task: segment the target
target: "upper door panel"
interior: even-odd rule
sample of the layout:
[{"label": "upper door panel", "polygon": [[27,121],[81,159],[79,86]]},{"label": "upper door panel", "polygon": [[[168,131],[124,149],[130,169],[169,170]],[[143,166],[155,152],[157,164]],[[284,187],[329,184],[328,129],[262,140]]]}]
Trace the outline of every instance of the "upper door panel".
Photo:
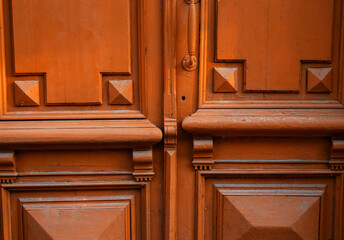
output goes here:
[{"label": "upper door panel", "polygon": [[[52,119],[61,118],[65,119],[86,118],[144,118],[146,114],[146,86],[147,82],[146,73],[147,60],[146,42],[147,32],[145,28],[147,20],[144,9],[147,2],[136,0],[77,0],[73,1],[63,0],[3,0],[1,13],[3,29],[2,42],[2,76],[3,114],[2,119]],[[160,57],[159,52],[154,53],[155,58]]]},{"label": "upper door panel", "polygon": [[230,107],[249,108],[259,105],[260,108],[273,107],[283,108],[296,107],[340,107],[339,60],[341,8],[341,0],[302,0],[297,2],[285,0],[204,0],[201,5],[201,21],[200,72],[199,77],[200,81],[200,106],[211,108],[216,107],[225,108]]},{"label": "upper door panel", "polygon": [[81,0],[73,1],[48,1],[36,0],[30,1],[12,0],[12,14],[14,61],[14,74],[36,75],[40,73],[46,75],[46,104],[84,104],[91,103],[100,104],[102,100],[101,96],[102,92],[101,85],[102,74],[122,73],[130,75],[130,2],[125,0],[113,1],[99,1],[95,0],[86,2]]},{"label": "upper door panel", "polygon": [[276,1],[262,0],[257,1],[247,0],[226,0],[224,1],[217,1],[217,48],[216,52],[218,61],[245,61],[245,65],[246,83],[245,90],[260,91],[299,91],[300,62],[305,61],[320,61],[327,62],[331,61],[332,37],[333,11],[333,1],[315,0],[302,0],[297,2],[285,0]]}]

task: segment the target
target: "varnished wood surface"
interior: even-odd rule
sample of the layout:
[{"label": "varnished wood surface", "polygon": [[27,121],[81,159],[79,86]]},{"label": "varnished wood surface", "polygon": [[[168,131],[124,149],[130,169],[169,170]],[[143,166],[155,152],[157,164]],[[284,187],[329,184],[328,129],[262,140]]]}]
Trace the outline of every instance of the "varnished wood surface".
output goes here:
[{"label": "varnished wood surface", "polygon": [[[200,1],[170,0],[104,0],[62,1],[48,0],[1,0],[0,37],[1,70],[0,75],[0,240],[39,239],[91,239],[160,240],[295,239],[344,240],[344,159],[343,150],[344,128],[343,84],[343,0],[301,0],[297,2],[282,0],[204,0]],[[189,53],[199,60],[193,71],[185,71],[181,61]]]}]

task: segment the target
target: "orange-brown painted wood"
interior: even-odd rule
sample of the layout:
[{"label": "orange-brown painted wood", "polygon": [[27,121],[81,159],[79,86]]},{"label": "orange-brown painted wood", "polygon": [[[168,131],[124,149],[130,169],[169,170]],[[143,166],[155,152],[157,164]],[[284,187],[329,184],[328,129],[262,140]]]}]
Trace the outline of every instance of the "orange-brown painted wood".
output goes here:
[{"label": "orange-brown painted wood", "polygon": [[302,0],[298,2],[258,0],[81,0],[0,0],[0,240],[43,239],[203,240],[270,239],[344,240],[344,111],[343,98],[344,0]]}]

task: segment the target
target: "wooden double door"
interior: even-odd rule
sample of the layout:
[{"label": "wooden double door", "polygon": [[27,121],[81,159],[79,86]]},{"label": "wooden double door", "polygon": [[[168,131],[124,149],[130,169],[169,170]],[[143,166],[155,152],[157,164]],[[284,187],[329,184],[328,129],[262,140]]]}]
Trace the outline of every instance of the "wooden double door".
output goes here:
[{"label": "wooden double door", "polygon": [[0,240],[81,240],[85,239],[138,240],[276,240],[339,240],[344,238],[344,86],[343,59],[344,49],[343,0],[64,0],[0,0],[0,194]]}]

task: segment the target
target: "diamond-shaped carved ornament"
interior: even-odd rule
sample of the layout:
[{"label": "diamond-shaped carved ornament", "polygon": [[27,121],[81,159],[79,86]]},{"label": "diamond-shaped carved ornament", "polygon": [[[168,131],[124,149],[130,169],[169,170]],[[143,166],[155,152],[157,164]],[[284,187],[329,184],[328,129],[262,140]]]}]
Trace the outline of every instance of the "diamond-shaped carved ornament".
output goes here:
[{"label": "diamond-shaped carved ornament", "polygon": [[15,81],[14,84],[14,94],[15,106],[39,106],[40,102],[39,91],[39,81],[35,80],[25,80],[21,81]]},{"label": "diamond-shaped carved ornament", "polygon": [[307,91],[310,93],[328,93],[332,91],[332,69],[331,67],[327,67],[325,68],[308,68],[307,71]]},{"label": "diamond-shaped carved ornament", "polygon": [[133,85],[132,80],[110,80],[109,83],[109,104],[116,105],[129,105],[133,103]]},{"label": "diamond-shaped carved ornament", "polygon": [[226,68],[228,67],[218,67],[214,68],[214,92],[224,92],[233,93],[238,91],[237,87],[238,75],[238,68],[234,67]]}]

